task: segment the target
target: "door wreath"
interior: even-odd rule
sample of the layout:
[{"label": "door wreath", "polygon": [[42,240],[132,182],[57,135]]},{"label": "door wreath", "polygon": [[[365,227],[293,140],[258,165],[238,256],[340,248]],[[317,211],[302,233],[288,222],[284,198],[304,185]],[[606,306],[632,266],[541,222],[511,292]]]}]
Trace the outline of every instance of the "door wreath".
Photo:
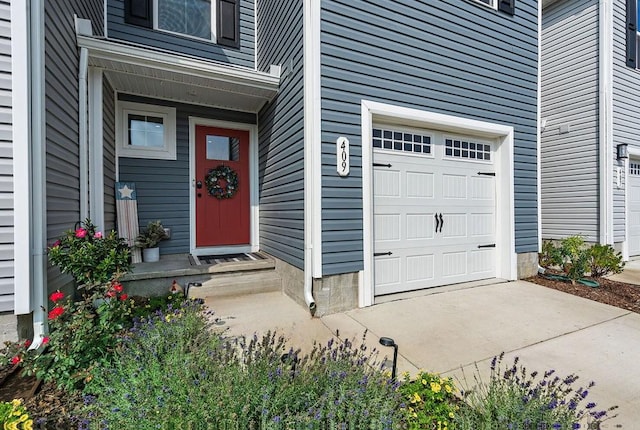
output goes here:
[{"label": "door wreath", "polygon": [[[238,185],[238,177],[236,172],[231,167],[223,165],[221,165],[209,170],[205,177],[205,184],[210,195],[219,199],[229,199],[233,197],[237,191]],[[224,186],[220,183],[223,181],[226,183]]]}]

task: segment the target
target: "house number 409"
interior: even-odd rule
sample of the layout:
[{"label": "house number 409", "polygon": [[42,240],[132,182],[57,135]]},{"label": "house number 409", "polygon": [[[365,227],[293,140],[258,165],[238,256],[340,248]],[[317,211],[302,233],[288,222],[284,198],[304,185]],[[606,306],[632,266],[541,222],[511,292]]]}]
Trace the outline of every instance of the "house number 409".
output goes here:
[{"label": "house number 409", "polygon": [[340,176],[345,177],[349,175],[349,171],[350,167],[349,162],[349,140],[345,137],[339,137],[336,142],[337,162],[337,171]]}]

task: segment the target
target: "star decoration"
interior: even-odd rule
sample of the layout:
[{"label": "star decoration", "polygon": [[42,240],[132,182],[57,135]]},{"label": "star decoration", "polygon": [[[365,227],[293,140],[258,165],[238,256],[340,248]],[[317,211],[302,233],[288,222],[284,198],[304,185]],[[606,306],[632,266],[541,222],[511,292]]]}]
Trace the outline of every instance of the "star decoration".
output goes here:
[{"label": "star decoration", "polygon": [[123,188],[118,189],[118,191],[123,199],[128,198],[128,199],[132,199],[132,194],[134,191],[134,189],[129,188],[127,184],[125,184]]}]

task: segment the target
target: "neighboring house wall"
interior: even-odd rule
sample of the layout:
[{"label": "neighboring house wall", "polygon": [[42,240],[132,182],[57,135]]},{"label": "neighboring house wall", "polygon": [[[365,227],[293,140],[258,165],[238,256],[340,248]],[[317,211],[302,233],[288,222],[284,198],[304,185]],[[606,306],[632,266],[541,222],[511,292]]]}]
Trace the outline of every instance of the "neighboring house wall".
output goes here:
[{"label": "neighboring house wall", "polygon": [[11,32],[10,1],[0,1],[0,312],[10,311],[14,309],[14,247],[13,174],[13,160],[12,117]]},{"label": "neighboring house wall", "polygon": [[599,241],[599,173],[598,59],[598,0],[573,0],[555,3],[544,9],[542,23],[542,95],[541,118],[546,121],[546,127],[541,135],[542,235],[543,239],[557,239],[572,235],[581,235],[590,241]]},{"label": "neighboring house wall", "polygon": [[177,160],[165,160],[119,157],[119,180],[125,182],[134,182],[136,186],[139,222],[140,227],[144,227],[150,221],[161,220],[164,227],[171,228],[171,239],[160,242],[161,252],[169,254],[174,253],[186,253],[190,252],[189,235],[190,231],[189,200],[191,180],[189,173],[189,116],[227,121],[256,124],[256,114],[232,111],[144,98],[120,93],[119,100],[163,106],[170,106],[176,108],[176,118]]},{"label": "neighboring house wall", "polygon": [[[254,0],[240,0],[240,49],[226,48],[206,41],[142,27],[125,23],[124,16],[124,0],[107,0],[107,37],[134,43],[153,48],[172,51],[188,55],[246,67],[254,68],[255,44],[255,23]],[[217,4],[213,0],[211,4]]]},{"label": "neighboring house wall", "polygon": [[[94,34],[102,35],[103,2],[98,0],[70,0],[65,2],[53,1],[44,2],[45,18],[45,69],[46,173],[47,239],[50,243],[80,220],[79,197],[79,159],[78,142],[79,138],[78,119],[78,82],[79,56],[76,40],[74,21],[74,14],[79,17],[92,20]],[[60,275],[57,269],[50,268],[48,274],[48,288],[52,290],[60,288],[69,283],[70,277]]]},{"label": "neighboring house wall", "polygon": [[[515,17],[500,13],[477,3],[455,0],[432,2],[370,0],[358,2],[346,0],[323,0],[321,17],[321,39],[322,145],[323,275],[358,271],[363,269],[361,137],[361,103],[363,99],[513,126],[515,130],[515,219],[516,253],[537,252],[537,162],[536,158],[537,112],[537,0],[518,0]],[[338,178],[335,171],[335,141],[340,136],[347,136],[351,142],[351,172],[348,178]]]},{"label": "neighboring house wall", "polygon": [[[614,153],[616,144],[626,144],[640,150],[640,70],[626,66],[626,34],[625,30],[626,18],[626,5],[624,0],[614,0],[613,16],[613,137]],[[625,218],[626,220],[624,194],[625,182],[620,188],[616,187],[614,177],[614,242],[621,242],[625,240]],[[614,168],[624,165],[614,160]]]},{"label": "neighboring house wall", "polygon": [[269,253],[299,268],[303,268],[304,250],[304,128],[303,105],[303,2],[295,0],[260,0],[257,5],[258,39],[258,70],[267,72],[271,64],[283,65],[283,74],[279,93],[273,101],[263,108],[259,114],[260,224],[260,248]]},{"label": "neighboring house wall", "polygon": [[108,231],[116,228],[115,186],[116,173],[115,124],[115,94],[113,89],[106,77],[103,77],[103,84],[102,88],[103,96],[103,158],[104,180],[104,230]]}]

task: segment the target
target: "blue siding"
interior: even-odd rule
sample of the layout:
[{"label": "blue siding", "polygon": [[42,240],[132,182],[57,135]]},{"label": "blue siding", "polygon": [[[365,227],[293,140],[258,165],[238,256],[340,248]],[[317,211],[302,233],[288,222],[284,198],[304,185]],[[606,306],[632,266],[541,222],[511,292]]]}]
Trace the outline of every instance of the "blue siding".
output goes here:
[{"label": "blue siding", "polygon": [[103,142],[104,196],[104,230],[116,229],[115,185],[116,174],[115,133],[115,92],[105,76],[103,78]]},{"label": "blue siding", "polygon": [[[102,35],[103,3],[99,0],[61,0],[44,2],[45,20],[45,61],[46,173],[47,238],[50,243],[67,230],[73,228],[80,217],[79,201],[78,100],[78,80],[79,58],[74,27],[74,14],[92,21],[94,34]],[[52,290],[62,288],[69,283],[70,277],[60,275],[57,269],[50,268],[48,274],[48,288]]]},{"label": "blue siding", "polygon": [[257,10],[259,38],[258,55],[258,69],[266,72],[271,64],[280,64],[291,69],[285,71],[278,96],[259,113],[260,243],[261,249],[299,268],[303,269],[304,257],[304,156],[303,79],[303,9],[303,2],[294,0],[266,0],[258,2]]},{"label": "blue siding", "polygon": [[117,39],[159,49],[167,50],[186,55],[247,67],[254,68],[255,42],[254,0],[240,0],[240,49],[226,48],[203,40],[167,33],[124,23],[124,0],[107,0],[107,34],[109,38]]},{"label": "blue siding", "polygon": [[[515,126],[515,212],[517,252],[537,252],[536,114],[537,104],[537,1],[519,0],[516,15],[512,17],[475,3],[457,0],[425,1],[406,0],[394,2],[371,0],[356,2],[345,0],[322,0],[321,24],[323,195],[323,275],[357,271],[363,269],[360,116],[360,101],[364,99]],[[351,175],[345,179],[335,175],[335,139],[343,134],[351,140]]]},{"label": "blue siding", "polygon": [[161,160],[134,158],[119,158],[119,181],[135,182],[137,191],[139,223],[142,228],[150,221],[161,219],[164,226],[172,230],[172,238],[160,243],[161,251],[167,254],[189,252],[189,234],[190,230],[189,207],[189,189],[191,181],[189,174],[189,116],[204,118],[253,124],[257,121],[255,114],[238,112],[170,102],[120,94],[119,100],[176,107],[177,160]]}]

